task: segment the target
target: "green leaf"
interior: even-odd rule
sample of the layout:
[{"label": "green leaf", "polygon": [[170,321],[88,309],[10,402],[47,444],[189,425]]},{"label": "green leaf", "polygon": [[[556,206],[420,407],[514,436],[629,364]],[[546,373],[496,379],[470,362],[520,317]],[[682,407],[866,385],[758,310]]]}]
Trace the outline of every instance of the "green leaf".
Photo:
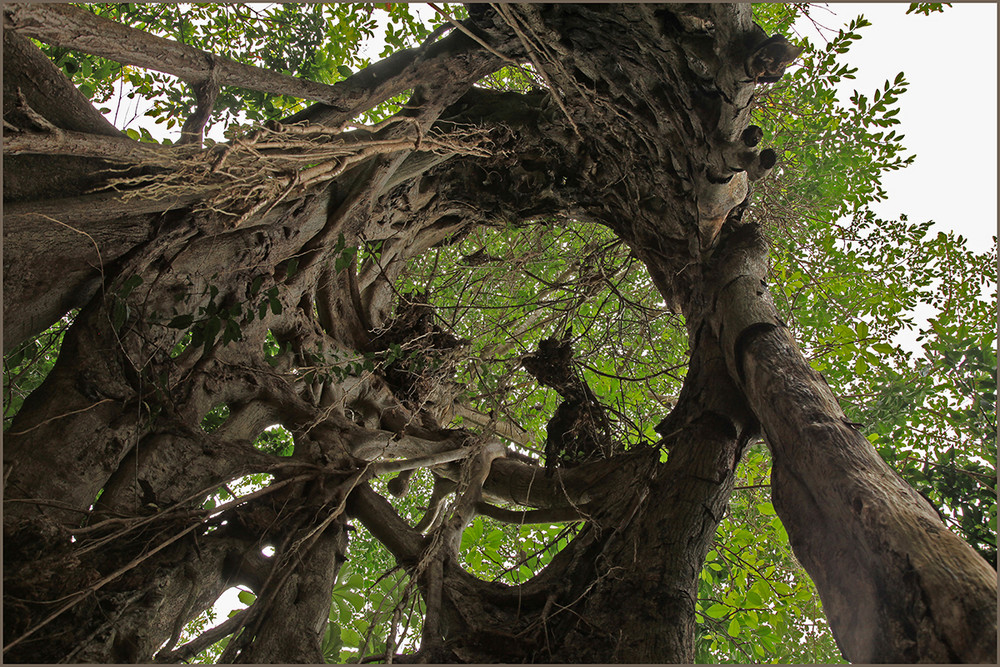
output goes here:
[{"label": "green leaf", "polygon": [[229,319],[228,318],[223,336],[223,343],[241,340],[242,336],[242,330],[236,319]]},{"label": "green leaf", "polygon": [[250,296],[255,296],[259,291],[262,285],[264,279],[264,275],[257,275],[253,280],[251,284],[250,291]]},{"label": "green leaf", "polygon": [[245,605],[249,605],[253,604],[256,598],[255,594],[249,591],[241,590],[238,594],[239,601]]},{"label": "green leaf", "polygon": [[218,317],[211,317],[205,321],[203,331],[204,341],[203,343],[204,353],[208,353],[214,344],[216,337],[221,329],[222,325],[222,320]]},{"label": "green leaf", "polygon": [[131,312],[127,303],[123,300],[115,298],[112,310],[112,323],[113,329],[117,332],[119,332],[128,318]]},{"label": "green leaf", "polygon": [[335,271],[339,273],[350,266],[354,256],[352,252],[355,249],[351,248],[344,251],[335,261]]},{"label": "green leaf", "polygon": [[328,663],[334,663],[338,662],[340,651],[344,645],[342,637],[342,632],[338,623],[329,622],[321,645],[321,649],[324,659]]},{"label": "green leaf", "polygon": [[179,315],[173,318],[167,325],[169,328],[180,329],[186,329],[190,327],[194,319],[193,315],[189,314],[185,314],[183,315]]},{"label": "green leaf", "polygon": [[862,356],[858,356],[855,361],[854,368],[856,374],[860,376],[864,375],[867,371],[869,366],[867,360]]},{"label": "green leaf", "polygon": [[717,619],[720,619],[726,616],[729,612],[729,607],[716,603],[704,611],[707,616]]},{"label": "green leaf", "polygon": [[337,68],[338,73],[343,77],[346,78],[350,77],[353,73],[351,69],[344,65],[338,65]]},{"label": "green leaf", "polygon": [[758,580],[752,587],[752,591],[763,601],[769,600],[773,598],[774,594],[771,588],[765,580]]},{"label": "green leaf", "polygon": [[738,637],[740,633],[740,625],[737,619],[733,618],[729,624],[727,631],[730,636],[734,637]]},{"label": "green leaf", "polygon": [[123,284],[119,291],[119,296],[122,298],[126,298],[135,288],[143,283],[143,278],[138,275],[132,275]]},{"label": "green leaf", "polygon": [[343,591],[339,593],[343,599],[351,604],[357,612],[358,611],[362,610],[364,606],[364,598],[358,593],[351,591]]},{"label": "green leaf", "polygon": [[757,510],[762,514],[767,515],[774,515],[775,513],[772,503],[768,502],[764,502],[756,505]]},{"label": "green leaf", "polygon": [[362,642],[362,638],[360,634],[352,628],[348,627],[344,627],[341,631],[342,640],[344,646],[353,647],[359,647]]}]

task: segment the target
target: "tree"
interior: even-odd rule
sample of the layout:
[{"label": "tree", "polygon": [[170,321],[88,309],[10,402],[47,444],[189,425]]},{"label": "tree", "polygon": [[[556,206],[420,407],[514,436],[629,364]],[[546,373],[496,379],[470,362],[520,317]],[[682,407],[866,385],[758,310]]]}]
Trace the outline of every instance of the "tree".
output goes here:
[{"label": "tree", "polygon": [[[812,579],[840,651],[852,661],[996,661],[996,572],[984,558],[943,524],[935,508],[889,466],[801,352],[782,314],[829,328],[834,299],[797,303],[806,258],[836,272],[870,261],[850,247],[805,239],[796,212],[834,202],[862,249],[881,243],[863,206],[879,195],[877,174],[903,165],[895,136],[875,136],[869,125],[889,127],[901,76],[844,122],[814,127],[815,114],[789,114],[788,143],[825,131],[823,148],[771,181],[779,153],[760,146],[767,118],[782,118],[782,100],[823,106],[826,92],[814,79],[783,90],[778,80],[803,49],[757,26],[747,5],[472,5],[427,28],[395,6],[395,42],[424,40],[370,65],[333,46],[332,30],[370,30],[371,8],[277,8],[252,25],[246,9],[199,9],[188,23],[166,19],[173,8],[10,5],[4,7],[5,371],[19,391],[5,436],[5,659],[12,661],[179,661],[223,639],[220,662],[336,661],[342,641],[377,659],[401,662],[689,662],[722,618],[732,639],[756,621],[699,601],[708,570],[734,574],[749,554],[714,544],[747,449],[762,435],[768,447],[746,455],[758,469],[769,460],[772,501],[756,508],[781,518],[760,531],[783,532]],[[93,107],[121,76],[157,100],[153,115],[183,126],[176,146],[118,131]],[[953,369],[956,394],[989,363],[992,344],[944,317],[935,342]],[[383,594],[366,638],[344,624],[357,599],[357,570],[396,567],[378,585]],[[236,583],[245,587],[246,610],[178,647],[183,628]],[[854,314],[856,341],[880,340],[904,315],[874,298]],[[854,36],[855,25],[823,52],[809,48],[814,73],[845,77],[834,57]],[[768,232],[779,257],[800,237],[803,257],[786,260],[775,298],[769,290]],[[979,490],[937,483],[935,497],[985,512]],[[870,412],[889,450],[899,409],[882,411],[873,399],[850,409]],[[249,120],[216,145],[202,133],[239,107]],[[823,160],[863,166],[844,181],[819,179]],[[890,399],[906,381],[904,357],[890,348],[897,385],[882,390]],[[794,594],[772,565],[759,576],[779,595]],[[900,221],[889,233],[923,249],[923,235]],[[991,536],[972,521],[962,529],[987,553]],[[814,207],[767,207],[789,190]],[[778,30],[792,16],[776,10],[757,17]],[[835,357],[824,361],[842,385],[851,379]],[[186,81],[186,89],[135,68],[152,68]],[[724,523],[756,519],[738,502]],[[742,546],[759,538],[723,525]],[[501,554],[504,529],[520,551]],[[970,419],[988,420],[985,394]],[[41,350],[52,368],[28,368]],[[400,634],[417,618],[420,640]],[[495,582],[472,575],[499,568]],[[152,35],[173,25],[174,41]]]}]

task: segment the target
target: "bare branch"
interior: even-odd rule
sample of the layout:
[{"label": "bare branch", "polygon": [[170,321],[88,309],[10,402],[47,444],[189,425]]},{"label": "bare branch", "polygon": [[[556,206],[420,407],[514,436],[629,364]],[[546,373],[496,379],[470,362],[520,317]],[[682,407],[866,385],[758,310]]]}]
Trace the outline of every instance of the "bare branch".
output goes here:
[{"label": "bare branch", "polygon": [[376,475],[417,469],[454,461],[464,459],[473,451],[469,448],[460,448],[427,456],[397,461],[391,461],[376,463],[370,469]]},{"label": "bare branch", "polygon": [[373,535],[402,563],[414,563],[419,559],[427,540],[403,520],[389,502],[365,484],[359,484],[349,496],[347,508],[350,515],[358,518]]},{"label": "bare branch", "polygon": [[190,658],[218,641],[243,627],[249,615],[250,607],[238,612],[222,623],[204,632],[194,639],[171,651],[162,651],[155,656],[154,661],[158,663],[174,663],[185,662]]},{"label": "bare branch", "polygon": [[3,154],[8,155],[33,154],[58,155],[70,155],[96,158],[132,164],[171,166],[180,165],[179,160],[173,156],[168,148],[155,144],[137,142],[125,136],[115,137],[61,130],[57,132],[45,132],[23,131],[5,135],[3,142]]},{"label": "bare branch", "polygon": [[560,507],[536,510],[511,510],[499,507],[484,502],[480,502],[475,505],[476,513],[504,522],[518,525],[537,524],[546,524],[570,522],[584,519],[584,513],[587,507]]},{"label": "bare branch", "polygon": [[254,90],[269,92],[318,101],[331,102],[337,99],[332,86],[276,73],[266,69],[244,64],[144,32],[98,16],[79,8],[57,4],[18,4],[4,6],[4,27],[46,43],[97,55],[119,62],[171,74],[189,82],[207,81],[216,73],[219,83]]}]

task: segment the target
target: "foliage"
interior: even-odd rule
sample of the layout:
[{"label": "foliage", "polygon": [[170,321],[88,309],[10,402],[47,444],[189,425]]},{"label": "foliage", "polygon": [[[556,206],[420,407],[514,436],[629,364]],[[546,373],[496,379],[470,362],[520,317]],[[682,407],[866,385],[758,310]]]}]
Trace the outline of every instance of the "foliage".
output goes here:
[{"label": "foliage", "polygon": [[943,12],[945,7],[950,7],[952,3],[910,3],[910,4],[906,12],[908,14],[913,13],[928,16],[933,13]]},{"label": "foliage", "polygon": [[[928,234],[933,223],[878,219],[867,206],[884,198],[880,175],[911,163],[913,157],[903,157],[902,136],[891,129],[906,84],[902,72],[869,97],[855,91],[846,110],[837,103],[833,87],[855,71],[838,61],[869,23],[859,16],[820,49],[803,39],[802,66],[790,72],[762,96],[755,117],[782,158],[778,174],[758,185],[749,214],[767,223],[772,234],[772,295],[814,368],[822,372],[851,420],[859,423],[882,457],[931,500],[952,528],[996,566],[996,397],[995,316],[997,305],[994,253],[977,254],[965,249],[965,240],[950,233]],[[721,558],[733,546],[746,549],[726,518],[702,576],[702,597],[719,600],[699,633],[699,661],[839,662],[810,581],[792,557],[776,518],[750,533],[760,537],[753,547],[768,549],[767,559]],[[770,600],[774,623],[761,625],[761,612],[741,596],[757,582],[776,582],[754,566],[758,560],[789,568],[777,581],[791,590]],[[755,5],[755,17],[767,28],[786,31],[795,19],[795,9],[786,5]],[[921,355],[901,345],[900,334],[916,327],[916,315],[932,305],[938,312],[920,332],[928,340]],[[740,469],[748,484],[767,483],[769,460],[764,451],[747,454]],[[733,495],[732,516],[752,515],[757,489]],[[797,633],[798,640],[771,645],[769,630],[782,639]],[[747,643],[746,632],[762,627],[766,629]],[[785,601],[811,602],[789,607]]]},{"label": "foliage", "polygon": [[[841,110],[833,98],[833,84],[854,74],[835,59],[846,51],[868,22],[859,16],[831,40],[820,54],[808,43],[802,66],[770,91],[761,114],[762,125],[772,121],[775,143],[786,147],[782,173],[757,192],[764,203],[752,210],[773,228],[774,297],[815,368],[823,373],[851,419],[859,424],[882,456],[941,511],[949,524],[995,565],[995,511],[996,406],[995,333],[996,291],[994,253],[975,253],[965,248],[966,240],[952,233],[931,234],[932,221],[882,220],[866,207],[884,197],[879,174],[908,165],[914,157],[902,157],[902,136],[889,128],[896,125],[897,102],[906,85],[902,72],[869,97],[854,91],[850,110]],[[929,307],[933,309],[917,340],[926,339],[920,355],[900,343]],[[820,159],[804,148],[806,136],[821,138]],[[769,114],[772,106],[783,110],[776,117]]]},{"label": "foliage", "polygon": [[834,663],[842,660],[822,613],[818,593],[791,553],[786,532],[767,497],[770,458],[765,446],[756,446],[745,455],[728,515],[720,524],[713,548],[708,554],[699,581],[697,659],[699,663],[737,661],[752,663],[766,661],[782,663]]},{"label": "foliage", "polygon": [[40,385],[56,362],[65,332],[73,322],[78,311],[73,309],[45,331],[19,345],[4,357],[3,364],[3,431],[7,430],[15,414],[20,410],[25,398]]},{"label": "foliage", "polygon": [[467,389],[466,399],[482,413],[492,413],[534,437],[526,455],[543,449],[546,422],[560,401],[555,391],[541,386],[521,367],[521,358],[535,349],[539,341],[572,330],[573,351],[585,381],[612,409],[615,438],[620,444],[659,440],[652,428],[662,417],[663,404],[678,393],[686,365],[681,319],[668,312],[636,258],[607,230],[595,225],[543,220],[525,227],[475,230],[459,243],[435,249],[412,262],[399,291],[432,294],[441,324],[468,343],[458,367],[457,380]]}]

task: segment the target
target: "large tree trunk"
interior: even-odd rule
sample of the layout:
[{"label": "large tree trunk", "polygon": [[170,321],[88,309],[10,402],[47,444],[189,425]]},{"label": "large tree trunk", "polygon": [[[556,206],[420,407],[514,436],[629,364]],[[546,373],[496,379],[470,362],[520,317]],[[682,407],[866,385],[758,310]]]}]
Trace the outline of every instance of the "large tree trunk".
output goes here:
[{"label": "large tree trunk", "polygon": [[[19,279],[4,281],[4,354],[8,354],[15,344],[41,332],[69,310],[83,306],[99,287],[102,265],[112,263],[124,252],[148,239],[151,229],[147,218],[130,215],[127,209],[97,221],[62,221],[71,198],[99,185],[104,178],[97,175],[108,163],[72,155],[49,156],[28,154],[11,154],[4,150],[4,276]],[[37,124],[29,119],[32,111],[60,130],[78,132],[87,136],[110,137],[121,136],[42,52],[23,36],[4,29],[4,117],[7,122],[32,128]],[[44,199],[66,200],[45,210],[36,203]],[[24,204],[34,200],[35,206]]]},{"label": "large tree trunk", "polygon": [[711,315],[711,327],[720,333],[730,370],[759,419],[774,457],[772,480],[774,502],[796,554],[815,581],[833,630],[845,655],[854,662],[990,662],[996,659],[996,573],[976,551],[943,526],[935,509],[879,457],[871,444],[845,416],[821,374],[811,369],[777,314],[764,287],[766,247],[758,231],[752,230],[731,240],[730,261],[721,261],[714,274],[716,311]]},{"label": "large tree trunk", "polygon": [[695,602],[698,596],[698,578],[717,527],[727,508],[743,446],[756,435],[756,424],[749,411],[741,408],[742,398],[729,379],[717,341],[709,334],[698,338],[678,407],[660,427],[669,453],[667,463],[656,467],[646,486],[634,494],[625,513],[604,527],[610,534],[599,553],[606,567],[587,594],[577,613],[562,620],[572,628],[564,635],[560,659],[582,662],[651,663],[693,663],[695,656]]},{"label": "large tree trunk", "polygon": [[[851,661],[995,660],[996,576],[984,561],[940,524],[928,505],[891,472],[850,424],[777,319],[763,283],[766,252],[758,230],[739,221],[749,184],[773,166],[775,158],[746,133],[755,80],[779,77],[793,50],[754,59],[766,37],[744,5],[555,5],[472,6],[466,29],[383,62],[333,87],[292,82],[219,61],[215,76],[199,51],[121,31],[72,8],[5,7],[5,138],[5,163],[18,173],[6,194],[5,273],[19,279],[5,284],[5,350],[41,331],[72,307],[81,307],[54,369],[17,415],[5,439],[5,660],[18,662],[180,660],[237,630],[222,659],[243,662],[317,662],[332,586],[344,561],[350,517],[362,522],[414,579],[426,604],[420,651],[394,661],[688,662],[693,660],[697,577],[730,495],[742,450],[761,428],[774,456],[774,500],[797,554],[818,585],[839,645]],[[425,315],[433,305],[401,301],[394,290],[409,261],[475,227],[542,218],[601,222],[633,248],[667,303],[686,316],[692,361],[677,406],[660,427],[663,442],[545,472],[507,451],[491,433],[448,428],[463,406],[451,371],[465,344]],[[164,48],[161,65],[200,85],[213,77],[325,101],[291,119],[312,125],[269,126],[221,155],[192,146],[153,150],[121,139],[22,34],[148,65],[125,40]],[[545,569],[519,587],[478,580],[458,565],[461,532],[477,512],[512,522],[585,521],[585,526]],[[368,483],[381,475],[431,467],[440,499],[455,495],[450,509],[412,526]],[[179,629],[236,582],[256,592],[256,603],[221,629],[177,647]],[[410,342],[441,371],[417,373],[401,359],[372,370],[333,373],[327,359],[385,354],[392,344]],[[544,71],[548,88],[518,95],[472,87],[511,59]],[[83,194],[93,185],[79,174],[107,161],[156,180],[160,198],[132,183],[118,193]],[[415,93],[399,118],[376,129],[343,130],[353,116],[412,86]],[[221,485],[252,472],[274,475],[268,487],[220,507],[201,506]],[[250,444],[274,422],[292,432],[296,451],[290,459],[259,451]],[[380,258],[344,263],[343,251],[364,239],[382,241]],[[213,432],[201,428],[206,413],[225,403],[231,416]],[[282,346],[273,357],[262,352],[269,334]],[[8,81],[21,81],[27,112]],[[27,90],[43,74],[52,85]],[[180,351],[185,332],[197,340]]]}]

